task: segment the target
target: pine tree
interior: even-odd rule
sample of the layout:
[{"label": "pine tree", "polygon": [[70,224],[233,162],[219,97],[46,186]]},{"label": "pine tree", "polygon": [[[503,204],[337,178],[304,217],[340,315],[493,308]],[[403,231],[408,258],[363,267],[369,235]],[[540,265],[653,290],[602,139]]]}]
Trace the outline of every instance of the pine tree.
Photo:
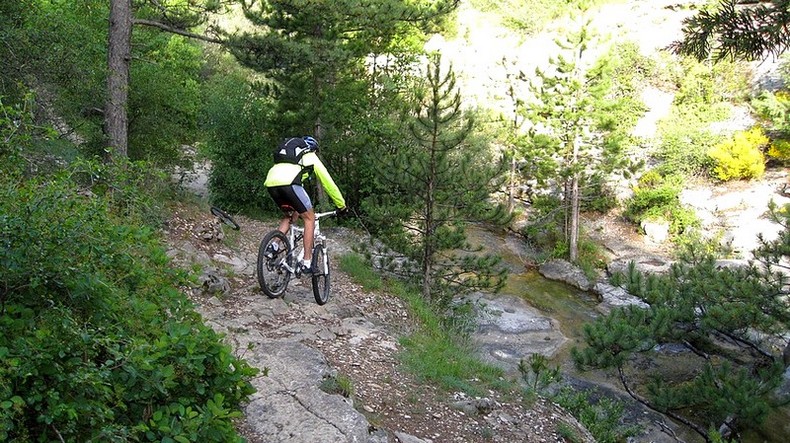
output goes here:
[{"label": "pine tree", "polygon": [[403,254],[400,267],[389,269],[418,279],[424,297],[438,302],[445,309],[454,296],[469,290],[500,289],[504,281],[505,271],[498,266],[500,259],[494,256],[478,254],[479,250],[469,245],[465,233],[465,225],[476,221],[503,222],[507,220],[504,210],[490,202],[490,195],[498,187],[503,165],[494,159],[485,146],[472,143],[473,120],[461,110],[461,97],[455,85],[455,77],[451,67],[446,73],[442,73],[440,57],[434,56],[427,69],[425,85],[417,94],[415,108],[408,120],[410,143],[383,159],[379,179],[382,192],[368,201],[366,207],[381,236],[391,248]]},{"label": "pine tree", "polygon": [[[263,146],[276,144],[281,137],[310,134],[320,139],[322,159],[330,168],[350,207],[357,207],[370,190],[367,186],[376,172],[368,158],[377,158],[376,150],[393,140],[398,121],[393,122],[393,110],[401,106],[399,94],[404,88],[403,83],[422,48],[427,30],[436,29],[458,5],[458,0],[427,1],[381,0],[302,1],[292,0],[265,1],[245,0],[240,5],[251,26],[248,31],[224,35],[233,54],[243,65],[260,73],[262,87],[255,92],[271,100],[272,118],[260,122],[256,128]],[[232,165],[240,160],[229,157],[225,163]]]},{"label": "pine tree", "polygon": [[604,133],[595,123],[596,106],[602,102],[606,91],[594,87],[587,75],[582,58],[591,42],[591,36],[587,23],[579,31],[568,36],[567,40],[556,42],[566,52],[550,60],[550,70],[536,70],[537,79],[532,81],[531,88],[536,100],[526,106],[525,114],[532,126],[529,132],[530,144],[522,155],[532,163],[542,165],[542,177],[558,181],[561,191],[564,217],[563,224],[563,234],[568,247],[568,258],[574,263],[578,257],[578,250],[581,185],[595,173],[596,166],[603,163],[604,145],[603,141]]},{"label": "pine tree", "polygon": [[[667,275],[646,276],[632,269],[627,275],[618,275],[613,281],[649,303],[648,309],[635,308],[619,309],[584,328],[586,348],[572,350],[576,363],[583,368],[616,368],[622,385],[638,401],[685,424],[709,441],[713,441],[718,431],[733,438],[743,431],[758,427],[769,413],[790,400],[787,394],[782,397],[777,390],[788,362],[782,356],[788,354],[787,332],[790,327],[790,311],[786,302],[788,295],[788,275],[783,271],[789,251],[790,237],[788,212],[773,209],[774,218],[786,227],[778,240],[764,243],[755,253],[756,260],[748,267],[738,268],[719,267],[712,256],[690,248]],[[675,377],[662,381],[658,369],[654,375],[655,381],[642,389],[627,375],[644,371],[644,363],[635,368],[637,354],[649,359],[653,368],[660,368],[662,364],[656,349],[658,344],[674,344],[686,347],[690,354],[698,357],[697,363],[688,369],[686,378]]]}]

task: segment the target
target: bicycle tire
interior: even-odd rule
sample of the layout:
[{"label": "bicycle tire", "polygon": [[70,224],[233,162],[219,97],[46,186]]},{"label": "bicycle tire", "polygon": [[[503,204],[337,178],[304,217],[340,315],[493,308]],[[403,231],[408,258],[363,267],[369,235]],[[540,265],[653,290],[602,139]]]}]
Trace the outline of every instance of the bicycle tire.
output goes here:
[{"label": "bicycle tire", "polygon": [[212,214],[218,218],[224,223],[230,226],[235,230],[239,230],[241,228],[232,217],[224,211],[219,208],[213,205],[210,210]]},{"label": "bicycle tire", "polygon": [[[289,243],[286,236],[277,229],[266,234],[260,244],[258,253],[256,269],[259,285],[263,292],[270,298],[278,298],[282,296],[286,290],[292,275],[288,270],[282,267],[282,263],[288,260],[291,252]],[[272,243],[278,243],[278,249],[271,258],[266,257],[267,250]]]},{"label": "bicycle tire", "polygon": [[314,247],[312,262],[312,286],[315,299],[318,305],[324,305],[329,300],[331,284],[329,261],[329,257],[323,244],[319,244]]}]

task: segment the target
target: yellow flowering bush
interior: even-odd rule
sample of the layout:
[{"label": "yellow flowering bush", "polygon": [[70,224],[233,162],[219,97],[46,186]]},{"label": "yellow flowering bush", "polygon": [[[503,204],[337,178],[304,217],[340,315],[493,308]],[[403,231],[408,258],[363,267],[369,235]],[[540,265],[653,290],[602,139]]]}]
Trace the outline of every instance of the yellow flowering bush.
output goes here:
[{"label": "yellow flowering bush", "polygon": [[709,150],[708,154],[714,163],[713,174],[719,179],[724,181],[736,179],[745,179],[760,178],[765,170],[765,157],[761,149],[770,142],[761,127],[754,127],[748,131],[736,131],[731,138],[719,143]]}]

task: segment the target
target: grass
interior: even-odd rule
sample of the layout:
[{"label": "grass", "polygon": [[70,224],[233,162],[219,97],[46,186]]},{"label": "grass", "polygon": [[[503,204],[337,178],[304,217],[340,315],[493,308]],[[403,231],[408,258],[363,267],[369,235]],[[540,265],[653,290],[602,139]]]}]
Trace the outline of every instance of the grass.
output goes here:
[{"label": "grass", "polygon": [[336,375],[325,378],[320,385],[321,390],[329,394],[339,394],[346,398],[352,398],[354,394],[354,389],[352,380],[348,377],[342,374],[336,374]]},{"label": "grass", "polygon": [[361,255],[348,254],[340,257],[340,268],[367,290],[384,291],[403,300],[407,305],[417,324],[417,330],[410,335],[399,339],[405,350],[399,356],[401,363],[420,379],[448,391],[462,391],[472,396],[480,396],[491,388],[505,393],[516,389],[515,383],[506,379],[502,369],[486,363],[474,355],[470,346],[461,339],[463,335],[447,329],[442,319],[421,296],[418,290],[401,281],[393,279],[383,280],[381,275],[369,266]]}]

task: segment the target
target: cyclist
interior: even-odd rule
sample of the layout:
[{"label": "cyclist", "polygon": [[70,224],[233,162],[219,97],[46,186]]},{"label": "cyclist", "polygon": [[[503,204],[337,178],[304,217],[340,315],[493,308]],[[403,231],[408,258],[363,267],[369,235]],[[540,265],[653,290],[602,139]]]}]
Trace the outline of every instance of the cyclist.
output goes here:
[{"label": "cyclist", "polygon": [[326,168],[317,155],[319,148],[317,140],[309,135],[301,138],[295,137],[285,139],[274,151],[274,165],[269,169],[264,184],[273,200],[285,212],[278,228],[281,233],[287,233],[291,223],[301,217],[304,223],[304,256],[301,270],[304,274],[311,272],[312,253],[315,224],[315,213],[310,198],[302,184],[314,174],[329,197],[341,214],[347,210],[344,198]]}]

